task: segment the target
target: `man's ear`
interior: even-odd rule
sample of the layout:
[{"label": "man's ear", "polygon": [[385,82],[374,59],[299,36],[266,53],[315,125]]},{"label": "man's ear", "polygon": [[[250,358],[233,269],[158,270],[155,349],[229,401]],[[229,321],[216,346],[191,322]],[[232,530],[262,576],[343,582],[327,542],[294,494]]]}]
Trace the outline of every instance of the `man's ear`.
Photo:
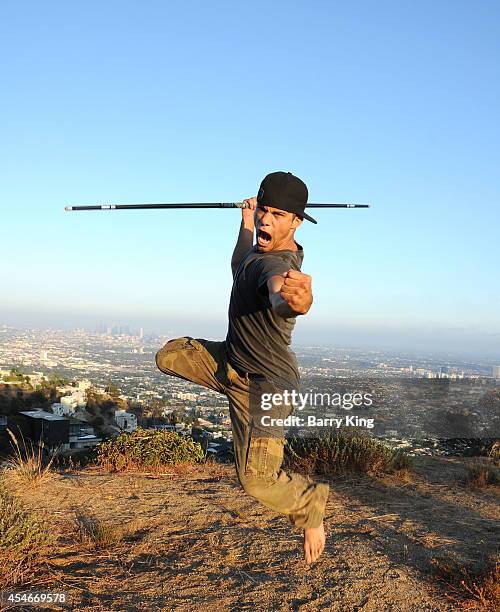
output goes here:
[{"label": "man's ear", "polygon": [[302,222],[304,220],[294,214],[294,218],[292,221],[292,225],[295,230]]}]

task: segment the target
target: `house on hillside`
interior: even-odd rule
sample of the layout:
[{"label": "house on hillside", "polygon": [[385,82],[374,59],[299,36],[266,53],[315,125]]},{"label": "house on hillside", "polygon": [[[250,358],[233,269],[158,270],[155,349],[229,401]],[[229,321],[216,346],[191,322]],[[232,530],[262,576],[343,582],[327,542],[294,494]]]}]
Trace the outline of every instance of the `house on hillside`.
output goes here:
[{"label": "house on hillside", "polygon": [[41,410],[25,411],[18,413],[23,416],[20,425],[23,436],[36,444],[41,444],[50,451],[58,450],[64,453],[82,450],[95,446],[101,442],[101,438],[97,437],[93,427],[85,422]]},{"label": "house on hillside", "polygon": [[51,409],[54,414],[61,416],[71,416],[74,414],[77,407],[77,403],[71,400],[71,396],[62,397],[60,402],[51,404]]},{"label": "house on hillside", "polygon": [[69,443],[69,419],[63,416],[58,415],[42,410],[34,410],[30,411],[23,411],[19,413],[22,417],[20,426],[23,436],[29,439],[36,444],[42,444],[49,450],[54,450],[58,447],[64,449]]},{"label": "house on hillside", "polygon": [[137,429],[137,417],[133,414],[127,412],[123,410],[115,410],[115,419],[116,423],[120,429],[126,432],[131,433]]},{"label": "house on hillside", "polygon": [[94,427],[85,422],[70,417],[69,436],[69,449],[74,450],[79,450],[93,447],[100,443],[102,439],[96,436],[95,433]]}]

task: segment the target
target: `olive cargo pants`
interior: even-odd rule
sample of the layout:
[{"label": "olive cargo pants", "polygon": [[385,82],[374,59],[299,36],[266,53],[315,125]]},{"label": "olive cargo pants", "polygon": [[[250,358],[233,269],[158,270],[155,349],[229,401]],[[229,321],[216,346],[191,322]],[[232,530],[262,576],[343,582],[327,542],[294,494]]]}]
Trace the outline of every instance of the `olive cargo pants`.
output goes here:
[{"label": "olive cargo pants", "polygon": [[236,469],[239,482],[247,493],[272,510],[285,514],[293,525],[301,528],[318,527],[322,522],[329,490],[328,485],[315,483],[303,476],[295,473],[288,474],[281,469],[284,449],[283,429],[264,427],[260,424],[260,417],[265,414],[271,417],[284,418],[291,412],[291,407],[263,413],[261,407],[262,391],[278,391],[266,378],[239,374],[231,365],[227,357],[225,342],[218,342],[183,337],[168,342],[156,353],[156,364],[161,371],[206,387],[226,395],[229,401]]}]

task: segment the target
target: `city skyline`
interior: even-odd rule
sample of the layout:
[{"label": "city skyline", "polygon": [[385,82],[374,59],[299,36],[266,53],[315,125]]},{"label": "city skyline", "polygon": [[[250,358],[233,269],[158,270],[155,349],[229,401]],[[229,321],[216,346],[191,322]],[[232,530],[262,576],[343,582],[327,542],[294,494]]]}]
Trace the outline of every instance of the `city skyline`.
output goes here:
[{"label": "city skyline", "polygon": [[[447,435],[451,437],[496,437],[498,432],[499,366],[467,360],[398,354],[378,351],[359,351],[311,346],[296,348],[301,376],[300,393],[293,399],[298,414],[307,417],[287,424],[299,428],[340,426],[338,418],[352,410],[364,417],[372,417],[365,423],[346,423],[346,426],[374,427],[374,434],[388,436],[406,446],[414,439],[417,446],[426,452],[433,446],[431,438]],[[144,407],[159,400],[171,412],[180,400],[187,412],[205,406],[214,418],[222,409],[227,415],[228,401],[215,391],[177,377],[165,379],[156,366],[154,356],[158,347],[158,338],[127,327],[109,326],[96,333],[83,330],[38,332],[0,327],[0,385],[17,385],[29,382],[33,390],[44,380],[57,381],[67,395],[51,406],[53,414],[68,416],[85,403],[85,389],[92,387],[98,392],[108,392],[126,402],[138,402]],[[262,401],[267,403],[272,394],[262,394]],[[284,402],[291,396],[286,390],[283,394]],[[309,422],[311,416],[318,417],[319,421]]]},{"label": "city skyline", "polygon": [[[500,352],[495,344],[493,351],[477,351],[464,349],[462,344],[448,348],[441,343],[433,348],[426,338],[420,338],[421,347],[411,347],[404,338],[404,345],[387,342],[388,336],[386,332],[382,338],[374,338],[361,331],[358,344],[352,342],[352,334],[343,339],[338,333],[335,342],[329,341],[322,330],[318,330],[316,335],[296,333],[291,346],[292,350],[315,346],[322,348],[346,351],[364,351],[385,354],[400,355],[409,358],[414,357],[417,363],[420,358],[450,359],[449,358],[478,360],[493,368],[500,363]],[[119,329],[125,335],[139,339],[152,336],[161,339],[177,337],[182,335],[182,327],[177,330],[173,328],[148,328],[143,321],[136,325],[123,321],[103,322],[93,325],[42,326],[36,325],[21,326],[17,325],[6,325],[4,321],[0,321],[0,347],[2,340],[2,333],[14,329],[25,332],[32,330],[37,333],[83,332],[91,334],[120,335]],[[224,333],[218,333],[222,328],[213,328],[199,323],[201,329],[205,332],[204,337],[210,340],[220,340],[225,338]],[[194,337],[202,337],[194,333]],[[196,328],[190,330],[195,332]]]}]

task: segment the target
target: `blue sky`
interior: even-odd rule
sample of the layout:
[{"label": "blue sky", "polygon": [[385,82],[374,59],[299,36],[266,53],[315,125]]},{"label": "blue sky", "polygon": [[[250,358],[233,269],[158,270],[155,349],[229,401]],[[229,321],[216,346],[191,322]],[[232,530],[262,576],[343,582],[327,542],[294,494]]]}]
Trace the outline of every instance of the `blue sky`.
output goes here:
[{"label": "blue sky", "polygon": [[296,236],[305,249],[304,271],[313,276],[315,307],[297,324],[296,341],[324,341],[339,345],[451,349],[500,355],[499,226],[499,5],[495,2],[220,2],[185,1],[29,2],[4,0],[0,6],[1,93],[0,194],[2,236],[0,251],[4,274],[0,311],[0,323],[67,325],[118,321],[158,331],[223,338],[231,280],[229,262],[239,223],[239,211],[64,213],[67,204],[239,200],[255,194],[264,175],[275,170],[292,171],[308,184],[311,202],[372,202],[371,210],[315,211],[319,225],[303,224]]}]

